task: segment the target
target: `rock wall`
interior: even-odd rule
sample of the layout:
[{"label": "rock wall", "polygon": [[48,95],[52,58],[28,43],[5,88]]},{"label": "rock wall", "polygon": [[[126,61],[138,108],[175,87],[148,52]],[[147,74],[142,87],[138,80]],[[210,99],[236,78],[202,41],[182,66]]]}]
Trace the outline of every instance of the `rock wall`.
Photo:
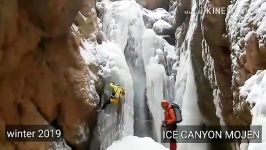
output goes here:
[{"label": "rock wall", "polygon": [[168,0],[135,0],[142,5],[142,6],[147,8],[148,9],[153,10],[157,8],[165,8],[163,9],[168,10],[169,8],[170,1]]},{"label": "rock wall", "polygon": [[[221,1],[199,1],[201,0],[184,1],[180,0],[177,5],[176,14],[176,26],[177,30],[176,34],[177,46],[182,52],[182,45],[184,44],[188,29],[191,22],[189,22],[191,7],[191,3],[195,3],[197,7],[197,19],[193,20],[201,27],[194,31],[194,40],[190,43],[195,50],[192,49],[192,59],[196,73],[196,78],[199,78],[197,85],[198,87],[199,101],[205,102],[212,107],[209,103],[211,100],[218,98],[219,106],[222,119],[220,123],[224,122],[226,124],[250,124],[250,115],[247,110],[246,104],[240,102],[238,95],[238,88],[252,75],[258,70],[265,69],[264,50],[265,52],[265,36],[263,19],[263,15],[259,16],[260,9],[262,9],[264,2],[258,2],[254,4],[250,1],[244,2],[237,1],[233,4],[230,5],[229,1],[225,0]],[[214,13],[210,13],[206,10],[213,10],[213,8],[220,8],[225,10],[224,12]],[[244,118],[241,118],[242,113],[246,114]],[[256,19],[251,19],[253,15]],[[202,109],[209,106],[205,105]],[[241,108],[240,112],[237,108]],[[227,13],[227,7],[229,12]],[[240,11],[242,9],[245,11]],[[204,89],[204,91],[199,90]]]},{"label": "rock wall", "polygon": [[[180,54],[184,53],[191,45],[191,52],[192,64],[194,69],[198,98],[198,105],[204,118],[203,124],[234,125],[251,125],[250,105],[239,97],[239,89],[245,82],[249,78],[256,73],[256,71],[265,69],[266,65],[265,52],[266,43],[265,38],[265,6],[266,2],[257,0],[245,1],[238,0],[234,1],[224,0],[202,0],[182,1],[177,1],[176,18],[176,44]],[[213,8],[225,9],[217,13],[208,12],[208,10],[213,10]],[[196,6],[196,13],[191,15],[192,6]],[[193,35],[191,42],[187,43],[188,35]],[[189,29],[196,26],[196,29],[188,33]],[[191,18],[192,15],[195,19]]]},{"label": "rock wall", "polygon": [[259,70],[264,70],[266,67],[266,33],[265,28],[266,30],[265,18],[266,20],[265,11],[266,1],[253,0],[249,1],[241,1],[239,0],[234,3],[228,7],[228,13],[226,19],[226,24],[230,43],[232,66],[232,88],[234,99],[234,111],[238,118],[246,124],[251,124],[251,115],[249,114],[250,110],[250,105],[245,102],[242,98],[239,98],[239,87],[243,86],[246,80],[247,80]]},{"label": "rock wall", "polygon": [[[53,148],[54,143],[6,143],[4,136],[5,124],[19,124],[23,125],[34,124],[43,124],[55,126],[63,129],[66,142],[73,148],[84,149],[89,138],[90,130],[93,126],[96,118],[96,114],[94,109],[97,103],[97,99],[93,99],[89,96],[92,91],[89,83],[90,77],[89,69],[81,57],[77,48],[79,38],[70,34],[70,27],[74,21],[79,23],[82,36],[86,37],[96,29],[94,15],[90,14],[95,4],[93,0],[43,0],[39,1],[31,0],[24,1],[16,0],[2,0],[0,4],[0,102],[0,149],[44,149]],[[82,14],[88,19],[82,20],[80,14]],[[67,146],[62,145],[65,149]],[[77,12],[81,9],[80,13]]]},{"label": "rock wall", "polygon": [[[219,124],[219,120],[216,114],[215,104],[213,103],[214,97],[213,92],[215,88],[215,74],[211,68],[207,68],[207,65],[210,64],[211,66],[210,59],[206,61],[204,55],[203,56],[204,50],[203,44],[204,38],[204,34],[203,30],[204,26],[202,13],[201,15],[198,10],[200,6],[203,2],[195,0],[191,1],[178,1],[177,5],[176,14],[176,19],[175,26],[177,27],[176,36],[176,46],[178,50],[180,57],[189,51],[190,51],[190,55],[194,72],[198,98],[198,106],[202,114],[205,119],[205,123],[215,125]],[[192,10],[192,6],[197,6],[196,10]],[[203,70],[209,69],[209,73]],[[181,57],[180,58],[180,63],[182,62]]]},{"label": "rock wall", "polygon": [[[203,16],[202,25],[203,23],[202,29],[204,37],[203,43],[204,45],[203,50],[203,54],[205,58],[205,66],[207,66],[205,69],[205,75],[208,77],[214,91],[213,96],[218,99],[219,104],[215,106],[222,108],[220,119],[220,123],[233,124],[240,124],[236,118],[233,113],[233,97],[231,89],[231,80],[232,76],[231,69],[231,60],[230,56],[231,52],[229,47],[230,41],[227,41],[226,37],[226,33],[225,22],[226,13],[211,14],[205,11]],[[226,9],[230,1],[207,1],[202,5],[205,6],[205,10],[210,9],[212,10],[216,8],[222,8]],[[215,77],[216,78],[212,78],[214,73]],[[212,59],[206,59],[207,57]]]}]

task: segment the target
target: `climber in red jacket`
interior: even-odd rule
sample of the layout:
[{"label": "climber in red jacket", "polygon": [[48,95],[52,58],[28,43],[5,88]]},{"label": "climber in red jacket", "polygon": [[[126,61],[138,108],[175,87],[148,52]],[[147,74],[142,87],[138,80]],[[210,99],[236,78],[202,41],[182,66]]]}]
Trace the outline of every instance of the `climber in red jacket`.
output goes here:
[{"label": "climber in red jacket", "polygon": [[[177,126],[176,125],[176,119],[177,121],[176,114],[174,108],[173,109],[171,105],[168,100],[163,100],[161,103],[162,108],[165,110],[165,120],[163,122],[162,126],[165,126],[167,130],[172,131],[176,130]],[[170,150],[176,150],[177,148],[176,141],[173,137],[170,141]]]}]

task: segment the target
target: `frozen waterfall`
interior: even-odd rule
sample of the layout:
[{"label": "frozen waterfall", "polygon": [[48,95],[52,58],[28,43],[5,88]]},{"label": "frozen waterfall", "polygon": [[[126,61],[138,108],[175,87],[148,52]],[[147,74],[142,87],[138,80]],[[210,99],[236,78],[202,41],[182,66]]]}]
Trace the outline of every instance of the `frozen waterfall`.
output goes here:
[{"label": "frozen waterfall", "polygon": [[[104,79],[106,85],[104,97],[102,97],[102,102],[106,101],[108,93],[108,83],[114,81],[126,87],[126,97],[124,103],[121,107],[111,105],[99,114],[97,127],[93,135],[92,143],[91,147],[102,149],[106,149],[114,141],[119,140],[123,137],[128,135],[143,136],[148,136],[160,142],[160,128],[164,113],[160,104],[163,99],[167,99],[173,102],[175,101],[186,109],[191,109],[198,110],[196,95],[190,95],[190,91],[196,94],[196,89],[194,79],[192,66],[189,57],[189,51],[177,57],[177,49],[172,45],[170,45],[164,37],[156,34],[163,32],[165,28],[172,28],[174,20],[172,14],[163,9],[158,9],[151,11],[142,7],[133,0],[115,1],[113,2],[106,0],[96,3],[102,13],[102,28],[107,40],[100,45],[86,41],[83,43],[89,47],[96,47],[90,52],[83,48],[81,51],[85,60],[89,61],[94,60],[101,66],[101,72],[99,73]],[[199,121],[201,116],[197,116],[196,125]],[[192,115],[184,112],[184,115]]]}]

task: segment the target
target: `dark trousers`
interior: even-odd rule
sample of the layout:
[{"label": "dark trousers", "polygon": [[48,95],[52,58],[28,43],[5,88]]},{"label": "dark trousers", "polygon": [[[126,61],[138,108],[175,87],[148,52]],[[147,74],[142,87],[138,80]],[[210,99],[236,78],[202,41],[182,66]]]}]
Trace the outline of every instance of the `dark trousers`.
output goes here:
[{"label": "dark trousers", "polygon": [[[170,150],[176,150],[177,148],[176,140],[173,136],[170,140]],[[167,130],[170,131],[175,131],[177,127],[176,124],[171,124],[173,125],[167,125]]]},{"label": "dark trousers", "polygon": [[112,93],[111,97],[108,98],[108,99],[103,105],[101,109],[103,110],[104,109],[108,106],[107,105],[111,104],[111,98],[114,98],[114,95]]},{"label": "dark trousers", "polygon": [[103,105],[101,109],[102,109],[102,110],[106,108],[108,104],[112,104],[111,103],[110,97]]}]

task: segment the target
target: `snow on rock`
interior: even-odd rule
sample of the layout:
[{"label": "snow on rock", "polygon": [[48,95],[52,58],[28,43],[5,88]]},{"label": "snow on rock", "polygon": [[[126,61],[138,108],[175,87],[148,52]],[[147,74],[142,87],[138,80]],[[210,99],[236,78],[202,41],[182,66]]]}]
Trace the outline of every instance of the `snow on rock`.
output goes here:
[{"label": "snow on rock", "polygon": [[[255,29],[258,35],[265,35],[266,33],[265,29],[266,25],[265,23],[266,15],[265,17],[266,5],[266,1],[264,0],[237,0],[235,4],[230,5],[228,9],[228,14],[226,20],[228,24],[228,28],[230,36],[231,37],[235,39],[233,40],[238,40],[236,39],[238,36],[242,37],[246,35],[249,32]],[[255,27],[257,28],[251,28],[251,26]]]},{"label": "snow on rock", "polygon": [[160,8],[158,8],[154,10],[150,10],[143,8],[143,13],[144,11],[143,17],[146,27],[151,28],[152,28],[153,24],[159,20],[163,20],[173,26],[174,24],[174,16],[168,12],[164,9]]},{"label": "snow on rock", "polygon": [[240,94],[245,97],[246,97],[246,99],[252,106],[260,101],[262,101],[266,96],[266,92],[265,94],[266,88],[266,71],[258,71],[257,74],[253,75],[250,79],[245,82],[244,86],[240,88]]},{"label": "snow on rock", "polygon": [[129,137],[125,137],[121,140],[114,142],[111,146],[106,149],[109,150],[169,150],[163,146],[159,143],[156,142],[152,139],[148,137],[140,138],[141,137],[131,136],[127,136]]},{"label": "snow on rock", "polygon": [[161,8],[158,8],[154,10],[147,10],[145,11],[149,13],[148,14],[154,18],[156,20],[162,19],[163,18],[170,17],[169,11],[168,13],[165,9]]},{"label": "snow on rock", "polygon": [[[95,55],[97,53],[96,50],[96,43],[88,40],[86,40],[82,42],[83,45],[84,46],[79,48],[80,52],[81,55],[87,65],[93,65],[97,67],[98,70],[99,68],[99,62]],[[90,85],[89,88],[90,88],[89,91],[90,91],[88,95],[90,99],[96,99],[99,103],[100,99],[99,96],[96,90],[97,83],[101,84],[100,83],[100,79],[101,80],[97,74],[97,71],[95,70],[89,70],[90,79],[88,84]]]},{"label": "snow on rock", "polygon": [[243,53],[244,48],[241,48],[241,45],[247,35],[251,32],[255,32],[256,35],[259,39],[259,43],[263,42],[263,39],[265,39],[265,35],[266,33],[265,28],[266,14],[265,16],[266,8],[265,10],[266,2],[265,0],[237,0],[235,4],[230,5],[228,8],[228,13],[226,19],[227,25],[227,29],[229,32],[229,36],[231,40],[233,49],[236,56],[232,58],[235,59],[237,58],[234,58],[240,55],[239,53]]},{"label": "snow on rock", "polygon": [[234,99],[233,102],[234,109],[234,113],[238,115],[238,118],[243,118],[242,121],[248,120],[247,123],[251,120],[251,116],[247,113],[249,108],[247,102],[243,100],[238,98],[239,92],[238,90],[240,86],[243,86],[246,81],[259,70],[264,70],[266,67],[266,45],[265,38],[266,34],[265,30],[266,12],[266,0],[237,0],[228,7],[228,12],[225,20],[227,28],[228,36],[230,42],[231,48],[231,57],[232,63],[231,67],[232,73],[232,80],[231,80]]},{"label": "snow on rock", "polygon": [[243,84],[251,75],[255,74],[257,70],[265,68],[265,53],[266,53],[265,49],[266,45],[265,41],[266,35],[266,29],[265,31],[266,25],[266,0],[238,0],[232,4],[228,7],[228,11],[226,19],[228,33],[231,44],[232,52],[231,57],[232,61],[233,77],[233,86],[243,85]]},{"label": "snow on rock", "polygon": [[96,43],[89,41],[85,42],[83,42],[84,47],[80,47],[80,53],[84,60],[87,65],[91,64],[92,63],[97,63],[97,59],[96,59],[94,54],[97,52],[95,52],[96,48],[95,50],[95,45]]},{"label": "snow on rock", "polygon": [[164,34],[163,31],[166,30],[170,30],[172,27],[172,25],[163,20],[159,19],[161,20],[159,20],[153,24],[153,29],[156,33],[160,35]]},{"label": "snow on rock", "polygon": [[52,142],[49,146],[48,150],[73,150],[66,144],[65,140],[61,140],[63,141]]},{"label": "snow on rock", "polygon": [[[266,143],[266,131],[265,133],[266,127],[266,100],[265,102],[266,96],[266,70],[262,71],[259,71],[249,79],[245,82],[244,87],[243,85],[240,89],[240,95],[246,99],[250,104],[252,108],[251,112],[252,114],[252,124],[250,125],[262,125],[262,132],[263,130],[262,137],[262,143],[250,143],[249,145],[243,146],[243,144],[242,143],[243,149],[241,150],[261,150],[265,149]],[[248,149],[244,149],[247,148],[248,146]]]}]

